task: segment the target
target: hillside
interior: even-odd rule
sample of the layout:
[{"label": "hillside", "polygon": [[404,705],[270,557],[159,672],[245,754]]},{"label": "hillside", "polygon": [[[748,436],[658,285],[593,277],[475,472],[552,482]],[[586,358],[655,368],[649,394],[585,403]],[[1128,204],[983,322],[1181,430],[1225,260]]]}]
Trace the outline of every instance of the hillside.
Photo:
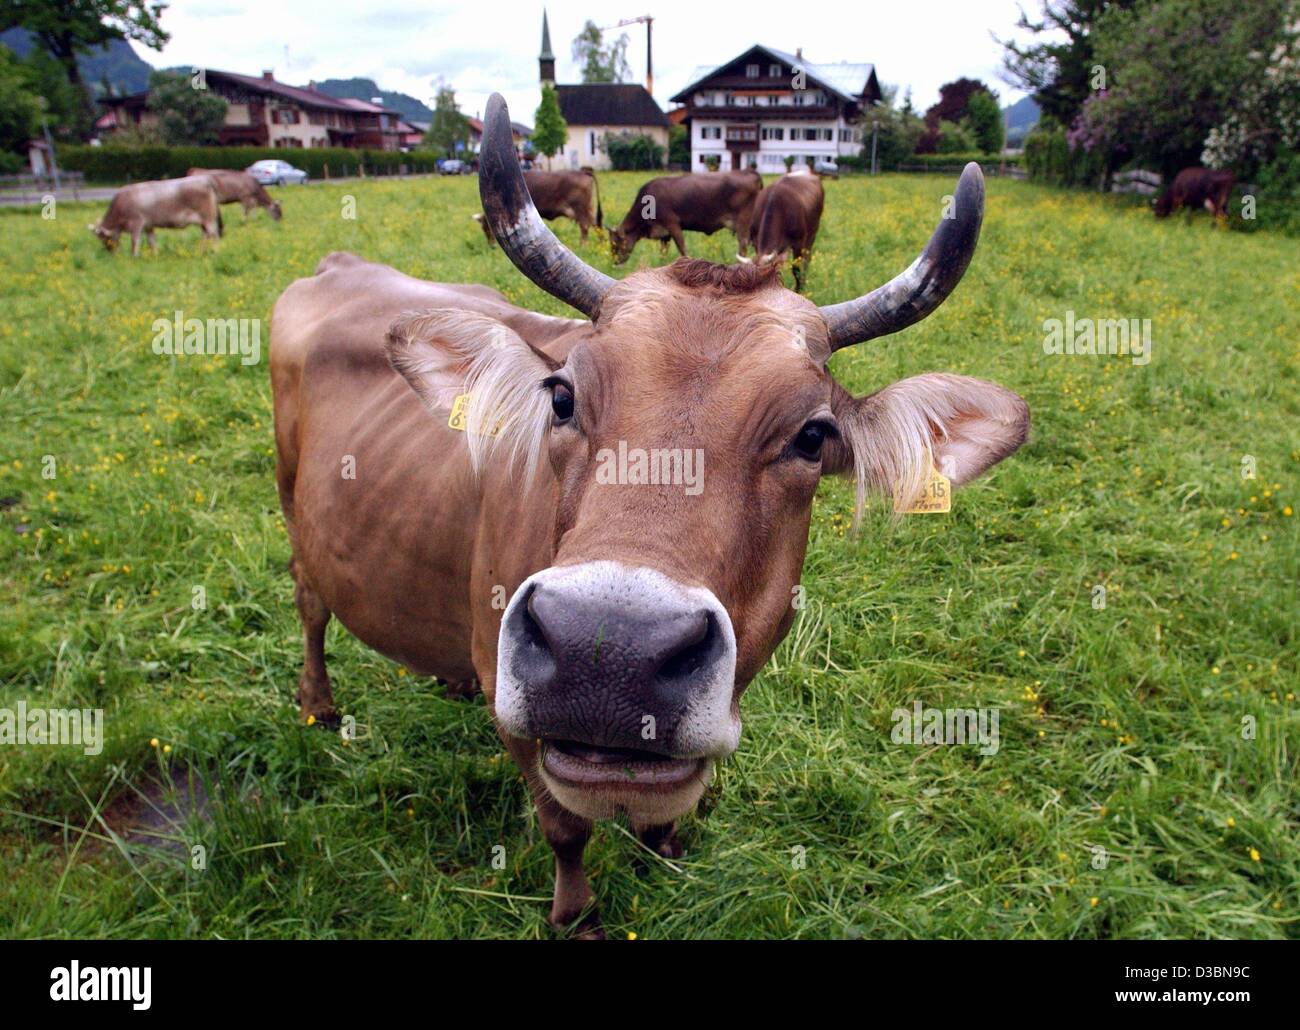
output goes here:
[{"label": "hillside", "polygon": [[399,112],[406,121],[431,122],[434,112],[418,99],[405,93],[381,90],[373,80],[366,78],[328,79],[317,82],[316,87],[319,91],[338,98],[350,98],[368,101],[379,96],[385,106]]},{"label": "hillside", "polygon": [[1039,119],[1040,109],[1030,96],[1025,96],[1015,103],[1003,109],[1003,117],[1006,128],[1008,146],[1018,146]]},{"label": "hillside", "polygon": [[[147,88],[151,65],[142,59],[126,40],[113,40],[100,49],[80,58],[79,65],[83,80],[98,92],[105,77],[118,94],[140,92]],[[32,49],[33,41],[28,32],[20,27],[0,33],[0,41],[20,57],[25,57]]]}]

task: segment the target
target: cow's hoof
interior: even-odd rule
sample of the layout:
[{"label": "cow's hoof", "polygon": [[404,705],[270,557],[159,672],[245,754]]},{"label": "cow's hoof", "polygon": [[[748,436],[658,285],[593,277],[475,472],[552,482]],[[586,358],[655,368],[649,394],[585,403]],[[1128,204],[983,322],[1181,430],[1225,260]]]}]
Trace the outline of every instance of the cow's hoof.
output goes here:
[{"label": "cow's hoof", "polygon": [[341,724],[341,719],[337,712],[331,707],[326,707],[309,710],[305,706],[300,706],[300,720],[305,724],[311,726],[321,726],[327,729],[335,729]]},{"label": "cow's hoof", "polygon": [[678,837],[675,825],[643,828],[637,832],[638,839],[644,847],[662,857],[668,859],[677,859],[683,855],[684,849]]},{"label": "cow's hoof", "polygon": [[571,940],[605,940],[607,937],[598,914],[594,911],[571,925],[558,925],[557,929],[563,938]]},{"label": "cow's hoof", "polygon": [[294,695],[294,699],[299,705],[300,720],[306,725],[321,725],[327,728],[336,728],[340,723],[340,717],[334,709],[332,700],[322,700],[318,698],[305,699],[304,692],[300,686],[299,691]]}]

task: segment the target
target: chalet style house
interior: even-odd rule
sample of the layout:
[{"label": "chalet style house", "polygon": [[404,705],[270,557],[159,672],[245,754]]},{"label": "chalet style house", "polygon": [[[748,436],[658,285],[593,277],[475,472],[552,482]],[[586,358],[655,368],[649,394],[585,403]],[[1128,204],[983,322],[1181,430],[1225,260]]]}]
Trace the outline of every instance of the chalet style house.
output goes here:
[{"label": "chalet style house", "polygon": [[763,174],[785,171],[785,157],[792,157],[797,167],[810,157],[817,159],[860,155],[863,146],[862,115],[882,98],[873,64],[839,63],[819,64],[804,60],[801,49],[792,54],[758,44],[719,67],[697,67],[688,86],[670,99],[685,106],[684,123],[690,127],[691,171],[705,171],[715,160],[720,171],[753,167]]},{"label": "chalet style house", "polygon": [[[227,113],[218,138],[219,145],[288,148],[342,147],[397,151],[410,146],[416,130],[402,121],[397,112],[367,101],[334,97],[316,90],[314,82],[304,89],[278,82],[270,70],[257,77],[205,68],[203,73],[207,89],[227,102]],[[97,123],[97,128],[110,140],[113,132],[133,125],[146,126],[156,123],[156,116],[146,107],[147,92],[120,97],[103,98],[100,102],[106,113]]]},{"label": "chalet style house", "polygon": [[568,127],[567,141],[555,160],[557,164],[573,169],[590,166],[595,169],[609,169],[611,164],[603,146],[606,135],[648,136],[667,152],[669,141],[669,119],[647,89],[639,84],[607,83],[555,84],[555,58],[552,52],[547,17],[544,11],[539,66],[541,84],[553,86],[556,91],[561,113]]}]

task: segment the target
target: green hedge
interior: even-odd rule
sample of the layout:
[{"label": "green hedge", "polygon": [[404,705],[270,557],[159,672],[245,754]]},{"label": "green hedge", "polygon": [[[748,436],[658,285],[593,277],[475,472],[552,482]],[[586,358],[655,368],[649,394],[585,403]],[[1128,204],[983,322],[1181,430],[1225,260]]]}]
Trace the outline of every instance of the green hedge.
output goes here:
[{"label": "green hedge", "polygon": [[[1005,165],[1009,167],[1021,167],[1021,155],[984,154],[976,152],[962,152],[957,153],[911,154],[901,159],[898,163],[902,165],[932,167],[946,167],[965,164],[972,161],[984,166],[994,166]],[[867,158],[869,163],[869,152]]]},{"label": "green hedge", "polygon": [[1044,119],[1026,136],[1024,147],[1025,167],[1031,180],[1061,185],[1099,187],[1105,170],[1105,157],[1100,148],[1091,152],[1070,147],[1067,141],[1065,129]]},{"label": "green hedge", "polygon": [[397,174],[402,164],[410,171],[434,171],[437,157],[436,153],[423,151],[408,153],[337,148],[174,147],[126,147],[110,146],[62,146],[58,152],[61,168],[83,172],[87,181],[118,182],[151,180],[180,177],[191,167],[243,169],[261,159],[282,159],[307,172],[314,179],[324,178],[327,165],[331,177],[358,174],[358,164],[363,162],[368,175]]}]

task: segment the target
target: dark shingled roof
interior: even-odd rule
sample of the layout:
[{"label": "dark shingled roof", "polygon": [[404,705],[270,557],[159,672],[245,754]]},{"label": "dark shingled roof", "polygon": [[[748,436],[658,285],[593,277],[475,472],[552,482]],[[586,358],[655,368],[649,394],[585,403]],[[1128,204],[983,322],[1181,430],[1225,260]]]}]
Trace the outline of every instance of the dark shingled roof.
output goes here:
[{"label": "dark shingled roof", "polygon": [[578,125],[669,126],[668,117],[641,84],[589,84],[559,85],[555,86],[562,115],[567,124]]}]

